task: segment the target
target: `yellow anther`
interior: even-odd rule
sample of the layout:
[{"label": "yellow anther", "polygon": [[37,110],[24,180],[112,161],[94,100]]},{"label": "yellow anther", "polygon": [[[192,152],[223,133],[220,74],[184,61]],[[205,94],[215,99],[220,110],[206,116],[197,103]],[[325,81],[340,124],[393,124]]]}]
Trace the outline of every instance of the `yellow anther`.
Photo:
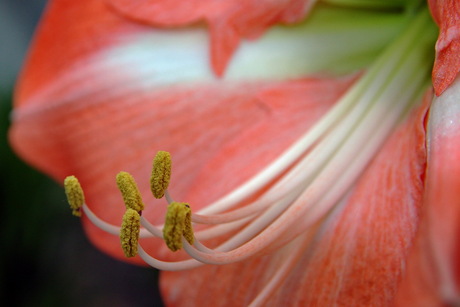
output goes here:
[{"label": "yellow anther", "polygon": [[137,185],[133,177],[129,173],[125,172],[121,172],[117,175],[116,179],[118,187],[121,192],[126,208],[132,209],[138,212],[142,211],[144,208],[144,204],[140,193]]},{"label": "yellow anther", "polygon": [[138,249],[138,242],[140,230],[140,216],[138,212],[134,209],[128,208],[124,214],[120,232],[120,237],[122,248],[126,257],[133,257],[137,255]]},{"label": "yellow anther", "polygon": [[154,159],[153,164],[152,174],[150,180],[151,191],[155,198],[162,198],[165,192],[168,187],[170,181],[171,171],[171,163],[172,165],[170,153],[165,151],[158,151]]},{"label": "yellow anther", "polygon": [[172,251],[176,251],[182,248],[182,235],[192,245],[194,241],[194,237],[191,222],[191,210],[189,205],[185,203],[173,202],[168,206],[167,211],[166,218],[163,230],[163,237],[168,248]]},{"label": "yellow anther", "polygon": [[67,176],[64,181],[64,186],[67,200],[72,210],[72,214],[79,217],[81,216],[81,207],[85,201],[84,194],[80,184],[78,180],[75,176]]}]

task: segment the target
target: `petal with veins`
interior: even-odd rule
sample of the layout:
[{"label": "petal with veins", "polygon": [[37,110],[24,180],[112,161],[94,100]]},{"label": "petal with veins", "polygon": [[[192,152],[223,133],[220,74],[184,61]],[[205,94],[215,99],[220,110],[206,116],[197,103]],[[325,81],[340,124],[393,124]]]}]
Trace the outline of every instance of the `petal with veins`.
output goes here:
[{"label": "petal with veins", "polygon": [[[336,79],[307,79],[295,82],[268,82],[245,84],[211,83],[207,85],[146,90],[129,84],[118,84],[116,89],[109,95],[100,95],[96,92],[68,99],[40,111],[17,113],[16,121],[10,132],[11,143],[23,158],[60,181],[71,172],[78,177],[84,190],[87,202],[96,215],[113,224],[119,224],[124,209],[114,179],[121,168],[133,175],[140,184],[141,195],[146,196],[150,194],[149,178],[150,172],[144,167],[150,164],[155,152],[161,149],[169,151],[175,159],[182,162],[175,165],[171,179],[175,186],[171,188],[177,200],[183,199],[196,183],[196,177],[223,148],[227,148],[238,142],[241,148],[258,148],[252,138],[247,138],[246,133],[257,134],[258,139],[274,148],[268,155],[259,150],[257,154],[245,156],[245,152],[235,151],[231,157],[241,170],[247,168],[246,174],[251,175],[262,168],[267,159],[275,158],[332,105],[355,79],[351,78]],[[93,226],[84,219],[89,237],[103,250],[113,255],[122,256],[117,239]],[[276,89],[279,93],[297,87],[299,93],[284,101],[285,95],[278,96],[285,102],[280,105],[262,98],[264,91]],[[160,206],[147,206],[142,214],[153,223],[162,223],[165,207],[162,202]],[[151,240],[145,246],[148,252],[170,254],[157,246],[164,246],[160,240]],[[192,207],[196,210],[208,204],[207,197],[202,198],[194,197]],[[226,187],[218,184],[211,189],[215,195],[221,195]],[[283,137],[273,139],[273,131],[283,131]],[[284,120],[274,120],[281,115],[284,119],[291,118],[288,123]],[[147,203],[156,201],[145,199]]]},{"label": "petal with veins", "polygon": [[[229,305],[242,306],[251,302],[253,293],[258,293],[282,264],[287,254],[293,253],[306,240],[310,245],[285,282],[270,297],[269,306],[299,305],[304,306],[331,306],[335,304],[347,306],[383,306],[391,303],[404,270],[403,263],[417,229],[417,220],[421,206],[425,166],[424,121],[427,105],[413,114],[390,138],[357,183],[355,189],[345,198],[346,205],[335,210],[313,239],[310,232],[306,234],[279,250],[269,255],[255,257],[242,262],[221,266],[207,266],[190,271],[186,274],[173,272],[162,272],[161,285],[166,303],[172,305],[202,305],[225,306]],[[210,279],[218,279],[218,282],[209,283]],[[212,296],[202,295],[213,292]]]},{"label": "petal with veins", "polygon": [[[14,147],[29,162],[59,180],[71,172],[78,176],[86,192],[88,205],[101,220],[118,224],[124,210],[113,177],[123,168],[143,183],[140,188],[142,195],[149,195],[148,172],[144,168],[157,150],[168,150],[179,162],[173,172],[172,194],[180,200],[190,201],[194,210],[202,208],[250,178],[277,157],[332,106],[354,81],[354,76],[339,78],[305,78],[304,64],[316,56],[304,53],[305,45],[326,46],[332,53],[318,53],[324,62],[337,53],[336,62],[353,62],[353,58],[372,57],[383,47],[381,37],[392,37],[396,28],[390,18],[390,31],[375,19],[373,23],[385,30],[379,35],[350,15],[345,15],[354,25],[351,32],[344,36],[332,21],[330,26],[340,39],[330,45],[323,43],[331,39],[330,30],[307,36],[302,24],[290,28],[291,37],[279,26],[254,43],[246,40],[223,78],[216,78],[211,69],[221,75],[241,38],[255,38],[276,22],[293,22],[304,16],[310,2],[293,0],[269,2],[265,7],[254,1],[225,2],[221,1],[184,2],[168,1],[111,1],[114,10],[107,9],[108,1],[90,0],[82,6],[73,6],[66,0],[52,2],[47,21],[42,25],[36,50],[32,52],[20,87],[10,136]],[[344,176],[357,161],[366,161],[375,155],[362,148],[384,138],[373,129],[386,114],[390,119],[382,126],[389,131],[423,82],[423,75],[413,67],[427,62],[425,58],[412,51],[420,44],[432,46],[429,33],[420,29],[429,27],[426,13],[408,33],[392,49],[398,56],[386,52],[363,83],[372,88],[359,100],[367,111],[364,102],[373,101],[378,105],[367,112],[356,112],[345,121],[351,128],[342,131],[364,131],[348,138],[350,150],[332,150],[339,161],[327,166],[315,185],[278,224],[286,226],[275,244],[285,243],[297,229],[312,228],[272,255],[258,256],[245,262],[219,267],[210,266],[194,271],[185,278],[166,272],[164,290],[170,303],[178,303],[177,291],[184,291],[180,297],[194,300],[194,304],[204,303],[187,281],[198,284],[202,289],[227,296],[225,303],[246,304],[255,298],[252,293],[260,293],[256,300],[263,303],[266,294],[275,289],[272,304],[285,305],[288,301],[304,305],[324,304],[379,305],[390,303],[404,271],[403,263],[416,231],[421,199],[425,157],[423,121],[424,109],[415,114],[396,132],[363,175],[352,192],[335,208],[318,209],[325,217],[308,218],[302,214],[318,212],[306,205],[310,199],[328,194],[324,182]],[[93,242],[103,250],[117,257],[122,257],[118,239],[96,228],[84,217],[85,228]],[[142,247],[156,257],[168,260],[182,259],[183,254],[170,255],[160,240],[142,241]],[[154,29],[151,25],[174,26],[196,22],[207,21],[210,30],[212,65],[208,64],[205,26],[197,23],[189,29]],[[457,42],[457,31],[448,23],[447,39],[438,41],[438,61],[445,55],[452,55],[451,41]],[[166,208],[151,200],[156,205],[145,208],[143,216],[155,224],[160,224]],[[276,48],[281,54],[259,53],[268,46],[279,46],[281,36],[288,39],[290,48]],[[452,252],[452,244],[437,243],[442,257]],[[225,274],[218,283],[200,284],[201,280]],[[442,26],[447,13],[432,10]],[[78,26],[70,19],[84,15]],[[330,142],[341,144],[338,132]],[[357,159],[358,153],[369,152],[364,160]],[[370,35],[356,35],[356,27]],[[238,237],[232,244],[239,244],[247,239]],[[66,30],[53,31],[55,23]],[[301,215],[295,214],[300,206],[305,207]],[[353,37],[366,43],[353,44]],[[448,74],[439,69],[436,77]],[[361,114],[372,114],[367,118],[360,120]],[[348,184],[354,183],[356,178],[351,175]],[[261,241],[273,234],[267,231]],[[283,66],[285,75],[277,75]],[[405,97],[399,105],[397,97]],[[288,230],[295,223],[303,224]],[[375,11],[367,16],[374,19]],[[219,295],[210,299],[222,300]]]}]

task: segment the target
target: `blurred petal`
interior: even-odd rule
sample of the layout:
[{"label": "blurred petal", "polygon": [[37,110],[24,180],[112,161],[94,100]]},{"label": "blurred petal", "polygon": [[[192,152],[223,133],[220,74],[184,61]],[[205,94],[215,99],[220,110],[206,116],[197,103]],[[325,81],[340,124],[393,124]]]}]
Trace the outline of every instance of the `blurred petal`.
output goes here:
[{"label": "blurred petal", "polygon": [[269,306],[331,306],[335,305],[348,306],[383,306],[391,304],[404,271],[404,262],[416,233],[423,192],[423,179],[425,170],[424,121],[427,104],[422,107],[397,129],[357,183],[355,189],[344,200],[344,204],[334,212],[312,240],[308,233],[274,253],[234,264],[221,266],[207,266],[184,273],[162,272],[161,278],[163,295],[167,304],[173,306],[193,306],[202,305],[225,306],[243,306],[248,304],[263,287],[282,264],[287,255],[299,247],[299,241],[306,240],[310,245],[287,279],[270,298]]},{"label": "blurred petal", "polygon": [[309,8],[316,1],[312,0],[286,0],[280,1],[262,0],[242,0],[236,1],[196,0],[192,1],[170,0],[165,1],[147,0],[109,0],[109,4],[126,17],[149,24],[157,26],[179,26],[204,21],[209,25],[211,36],[211,58],[214,70],[218,75],[222,75],[232,55],[237,48],[242,38],[254,38],[260,35],[271,26],[278,23],[293,23],[302,20]]},{"label": "blurred petal", "polygon": [[[75,66],[89,55],[102,48],[106,48],[118,43],[116,33],[131,33],[139,28],[135,25],[127,23],[119,17],[111,13],[109,9],[103,2],[96,0],[82,1],[75,5],[75,1],[61,0],[49,2],[41,23],[35,36],[34,47],[29,54],[22,75],[15,101],[15,108],[25,103],[30,104],[31,102],[28,98],[42,88],[47,87],[49,83],[59,79],[64,72],[69,69],[69,65]],[[47,101],[41,101],[45,105]]]},{"label": "blurred petal", "polygon": [[459,161],[460,153],[460,80],[458,77],[455,82],[437,98],[434,99],[429,118],[428,145],[428,166],[426,178],[426,190],[424,200],[424,215],[416,246],[408,261],[408,273],[399,295],[401,306],[407,306],[406,302],[411,302],[416,306],[435,306],[442,305],[457,306],[460,301],[460,269],[459,265],[460,245],[458,240],[460,232],[460,165]]},{"label": "blurred petal", "polygon": [[453,82],[460,70],[460,2],[457,0],[428,0],[433,17],[440,28],[440,32],[436,46],[436,58],[433,71],[433,87],[434,85],[436,95],[441,95],[448,86]]}]

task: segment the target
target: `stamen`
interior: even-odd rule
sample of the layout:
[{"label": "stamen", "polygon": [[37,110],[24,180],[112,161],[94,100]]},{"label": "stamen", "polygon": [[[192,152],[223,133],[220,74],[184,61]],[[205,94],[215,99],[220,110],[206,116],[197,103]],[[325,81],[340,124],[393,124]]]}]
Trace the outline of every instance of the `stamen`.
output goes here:
[{"label": "stamen", "polygon": [[[375,63],[322,120],[308,132],[278,160],[233,192],[209,205],[198,214],[192,214],[189,204],[173,201],[167,190],[171,174],[171,158],[169,153],[161,151],[155,156],[150,184],[153,195],[157,198],[165,197],[169,204],[164,225],[153,225],[144,217],[139,217],[144,205],[133,177],[124,171],[117,175],[117,183],[127,207],[120,233],[121,242],[126,257],[132,257],[138,254],[148,264],[160,269],[171,270],[189,269],[206,264],[224,264],[236,262],[258,254],[265,249],[275,250],[294,242],[293,247],[280,268],[251,302],[252,307],[263,305],[278,286],[284,282],[309,247],[311,237],[317,232],[317,227],[324,225],[328,215],[341,204],[346,195],[400,119],[404,117],[424,88],[429,69],[425,59],[425,48],[436,35],[430,32],[429,16],[426,10],[396,42],[387,49]],[[162,237],[171,252],[183,248],[193,259],[169,262],[157,259],[143,250],[137,239],[144,237]],[[102,221],[84,204],[82,210],[95,225],[112,234],[117,227]],[[199,241],[226,235],[217,246],[208,247]],[[192,222],[211,225],[193,234]],[[74,184],[65,183],[69,201],[74,197],[71,191]],[[83,193],[75,177],[70,182],[76,181],[82,199],[78,208],[77,214],[84,200]]]},{"label": "stamen", "polygon": [[75,176],[69,176],[65,178],[64,183],[65,193],[73,215],[76,216],[81,217],[81,208],[85,201],[83,190],[78,180]]},{"label": "stamen", "polygon": [[[423,89],[424,79],[427,75],[428,66],[424,60],[425,51],[422,47],[427,42],[420,38],[429,39],[433,37],[429,30],[428,16],[426,12],[414,21],[412,26],[382,57],[362,80],[363,84],[373,80],[371,87],[362,94],[360,100],[370,104],[363,109],[365,111],[357,122],[351,125],[350,135],[340,143],[340,152],[333,155],[309,187],[279,216],[270,224],[248,242],[228,252],[218,252],[214,254],[204,253],[185,243],[184,248],[189,255],[198,260],[210,264],[224,264],[243,260],[263,250],[284,234],[290,231],[303,230],[311,224],[304,224],[301,218],[308,217],[310,222],[320,221],[331,207],[320,206],[322,198],[329,195],[331,189],[336,183],[329,178],[338,178],[346,183],[346,190],[350,187],[373,156],[399,119],[403,116],[412,103],[419,94],[419,90]],[[365,155],[361,158],[355,159],[362,149],[356,144],[368,144],[371,138],[375,143],[364,151]],[[353,174],[344,176],[351,162],[359,161],[359,167]],[[318,209],[322,214],[314,214],[315,219],[309,219],[312,208]],[[388,80],[378,73],[374,75],[375,67],[379,67],[382,73],[388,74]],[[418,73],[408,78],[406,71]],[[291,225],[300,222],[300,227],[292,229]],[[331,140],[323,140],[328,144]],[[342,195],[333,193],[338,197]],[[336,203],[337,199],[329,205]],[[273,207],[266,212],[272,211]],[[382,78],[387,81],[382,82]]]},{"label": "stamen", "polygon": [[123,220],[120,232],[120,237],[122,248],[126,257],[133,257],[137,255],[138,249],[137,250],[140,230],[140,216],[138,212],[134,209],[128,208],[123,216]]},{"label": "stamen", "polygon": [[171,173],[171,163],[172,165],[170,153],[165,151],[158,151],[154,159],[152,172],[150,180],[151,191],[155,198],[159,199],[163,197],[168,186],[170,181]]},{"label": "stamen", "polygon": [[[119,235],[121,227],[118,225],[114,225],[105,221],[100,218],[85,204],[83,204],[82,209],[86,216],[94,225],[98,227],[102,230],[110,234]],[[147,229],[141,228],[140,231],[140,238],[162,237],[161,230],[156,228],[152,233],[151,229]],[[141,225],[142,223],[142,216],[141,218]]]},{"label": "stamen", "polygon": [[163,230],[163,237],[168,247],[171,251],[176,251],[182,248],[182,235],[192,245],[194,241],[194,237],[192,228],[191,223],[191,210],[189,205],[185,203],[173,202],[168,206],[165,223]]},{"label": "stamen", "polygon": [[196,268],[204,265],[205,264],[194,259],[189,259],[180,261],[170,262],[160,260],[155,258],[151,256],[144,250],[140,244],[138,246],[139,256],[149,265],[160,270],[175,271],[186,270]]},{"label": "stamen", "polygon": [[133,177],[129,173],[125,172],[121,172],[117,175],[116,179],[118,187],[122,195],[125,205],[127,209],[132,209],[140,213],[144,208],[144,204],[140,193],[137,185]]}]

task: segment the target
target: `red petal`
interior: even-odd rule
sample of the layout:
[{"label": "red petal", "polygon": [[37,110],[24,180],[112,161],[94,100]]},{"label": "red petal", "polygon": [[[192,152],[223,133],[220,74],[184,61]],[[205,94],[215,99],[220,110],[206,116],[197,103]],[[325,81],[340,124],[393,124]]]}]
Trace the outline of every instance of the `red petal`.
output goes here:
[{"label": "red petal", "polygon": [[253,38],[260,35],[271,26],[278,23],[292,23],[302,20],[314,1],[310,0],[284,0],[280,1],[264,0],[239,0],[235,1],[203,0],[184,1],[178,0],[107,0],[107,2],[123,15],[138,21],[157,26],[180,26],[204,20],[209,26],[211,35],[211,59],[213,68],[218,75],[222,75],[227,64],[242,38]]},{"label": "red petal", "polygon": [[[422,199],[425,164],[424,127],[425,105],[395,132],[358,182],[343,210],[337,210],[313,244],[284,283],[271,297],[268,306],[385,306],[391,304],[404,270],[404,263],[417,228]],[[273,254],[230,265],[220,266],[209,266],[185,272],[163,272],[161,277],[162,289],[167,305],[174,306],[198,306],[202,305],[223,306],[240,306],[247,305],[261,289],[286,256],[295,247],[289,246]]]},{"label": "red petal", "polygon": [[460,70],[460,2],[457,0],[428,0],[433,17],[439,26],[440,28],[440,34],[436,46],[436,58],[433,71],[433,83],[435,90],[437,96],[441,95],[448,86],[450,86],[456,77]]},{"label": "red petal", "polygon": [[457,306],[460,301],[460,246],[459,242],[460,228],[460,165],[459,161],[460,153],[460,106],[459,102],[460,92],[460,79],[457,78],[453,85],[449,88],[435,101],[430,112],[429,127],[429,148],[428,165],[424,203],[424,219],[418,237],[417,244],[408,262],[409,266],[408,273],[400,293],[400,306],[407,306],[406,302],[413,302],[413,306],[438,306],[442,305]]}]

